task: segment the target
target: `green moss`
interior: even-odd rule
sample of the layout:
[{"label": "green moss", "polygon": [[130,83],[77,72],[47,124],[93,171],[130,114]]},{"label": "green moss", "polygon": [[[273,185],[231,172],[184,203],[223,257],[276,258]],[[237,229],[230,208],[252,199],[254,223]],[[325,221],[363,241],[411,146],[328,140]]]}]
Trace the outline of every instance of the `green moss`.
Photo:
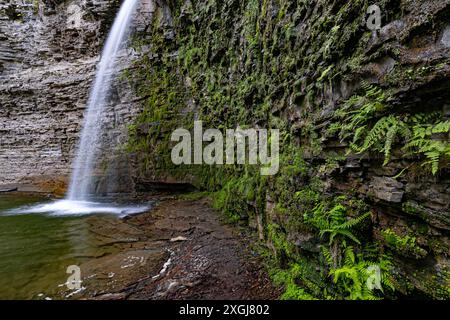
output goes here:
[{"label": "green moss", "polygon": [[416,238],[413,236],[407,235],[403,237],[396,234],[392,229],[386,229],[382,231],[384,239],[389,247],[398,252],[405,255],[411,255],[417,258],[423,258],[428,254],[426,250],[420,247],[416,243]]},{"label": "green moss", "polygon": [[33,0],[33,5],[34,13],[36,14],[40,13],[39,12],[40,5],[39,0]]},{"label": "green moss", "polygon": [[271,272],[271,277],[275,284],[284,287],[284,292],[279,299],[283,300],[317,300],[317,298],[310,294],[303,288],[298,285],[298,283],[302,277],[302,266],[298,264],[295,264],[287,270],[276,269]]},{"label": "green moss", "polygon": [[[382,247],[374,246],[374,255],[367,254],[367,248],[374,244],[368,206],[348,192],[347,197],[331,196],[330,186],[337,169],[346,158],[342,153],[323,150],[324,140],[338,138],[359,150],[376,122],[392,111],[388,102],[390,93],[383,89],[370,87],[346,101],[331,119],[322,116],[324,96],[328,96],[335,83],[356,80],[350,77],[365,64],[377,58],[366,52],[372,34],[361,28],[361,14],[370,3],[365,0],[332,3],[322,0],[311,13],[309,1],[230,0],[225,2],[207,1],[192,1],[192,8],[184,7],[184,1],[168,1],[173,21],[166,25],[162,11],[158,6],[150,33],[136,37],[133,42],[137,49],[151,45],[151,53],[145,54],[126,75],[145,102],[144,111],[130,127],[128,150],[137,156],[142,177],[166,175],[195,182],[196,186],[212,195],[214,207],[221,211],[233,222],[246,223],[253,218],[263,219],[264,235],[274,252],[270,259],[276,262],[277,283],[285,286],[285,299],[366,297],[357,289],[352,289],[352,280],[342,274],[335,282],[330,270],[350,268],[349,275],[368,261],[381,262]],[[280,172],[274,177],[261,177],[257,167],[245,165],[233,166],[174,166],[170,159],[170,135],[175,128],[191,129],[194,118],[203,121],[205,127],[222,129],[244,127],[278,128],[281,134]],[[313,234],[324,248],[332,252],[333,264],[327,266],[324,254],[306,252],[292,240],[300,232]],[[399,142],[398,137],[386,146],[386,132],[364,151],[381,151],[389,158],[393,145]],[[396,81],[410,81],[411,74],[395,66]],[[345,251],[351,244],[357,257],[352,264],[345,264]],[[419,71],[424,75],[433,72],[431,67]],[[167,32],[171,27],[175,38],[167,37]],[[364,272],[355,274],[363,282]],[[389,1],[379,4],[384,8]]]}]

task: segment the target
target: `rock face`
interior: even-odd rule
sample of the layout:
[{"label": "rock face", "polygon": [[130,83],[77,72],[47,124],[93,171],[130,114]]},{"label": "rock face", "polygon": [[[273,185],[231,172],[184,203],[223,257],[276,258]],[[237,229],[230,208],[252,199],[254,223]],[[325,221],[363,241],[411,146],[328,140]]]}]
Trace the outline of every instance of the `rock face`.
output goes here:
[{"label": "rock face", "polygon": [[[135,180],[139,186],[160,181],[189,182],[207,190],[219,190],[215,204],[233,219],[249,223],[266,240],[283,272],[293,272],[301,288],[321,298],[326,298],[325,291],[342,298],[349,293],[331,283],[329,271],[339,265],[339,247],[331,246],[326,225],[338,215],[348,220],[369,212],[371,218],[352,230],[365,244],[359,246],[357,241],[346,239],[344,247],[351,243],[357,255],[374,250],[379,260],[386,253],[393,258],[396,295],[408,294],[448,299],[450,241],[448,236],[450,207],[448,157],[441,154],[438,171],[433,175],[424,153],[412,155],[405,151],[405,136],[398,135],[396,125],[413,117],[436,117],[443,122],[449,119],[450,91],[450,65],[449,32],[450,0],[402,1],[389,0],[381,2],[382,22],[380,30],[369,30],[365,24],[370,1],[238,1],[187,1],[158,1],[157,18],[149,32],[154,40],[144,45],[150,52],[133,75],[139,84],[152,83],[150,88],[141,87],[141,95],[147,99],[146,110],[135,125],[132,142],[140,167]],[[282,138],[279,173],[274,177],[262,178],[252,166],[220,167],[174,166],[170,159],[170,133],[178,127],[192,128],[193,119],[203,119],[205,128],[235,128],[239,126],[280,129]],[[382,120],[393,121],[371,136],[374,147],[361,153],[350,147]],[[442,142],[448,148],[449,130],[430,136],[430,143]],[[322,248],[330,250],[335,261],[327,268]],[[364,123],[345,132],[349,122]],[[384,153],[391,156],[383,165]],[[415,125],[407,122],[407,128],[412,129]],[[285,283],[291,290],[296,284]]]},{"label": "rock face", "polygon": [[372,191],[375,197],[378,199],[394,203],[401,203],[404,193],[403,188],[403,184],[392,178],[388,177],[374,177],[370,185]]},{"label": "rock face", "polygon": [[[104,40],[116,14],[119,5],[118,1],[77,0],[69,1],[36,1],[9,0],[0,2],[0,185],[20,183],[39,184],[53,180],[68,181],[77,140],[82,124],[84,111]],[[110,106],[107,113],[109,129],[104,139],[106,152],[109,146],[116,146],[116,142],[124,142],[123,135],[127,133],[125,124],[130,122],[139,110],[134,93],[127,81],[118,78],[113,84]],[[152,5],[151,1],[142,1],[136,18],[135,29],[142,29],[151,19]],[[118,64],[118,75],[128,68],[134,56],[133,51],[127,50]],[[107,169],[106,176],[111,176],[120,170],[116,167]],[[123,172],[128,168],[126,164],[119,169]]]}]

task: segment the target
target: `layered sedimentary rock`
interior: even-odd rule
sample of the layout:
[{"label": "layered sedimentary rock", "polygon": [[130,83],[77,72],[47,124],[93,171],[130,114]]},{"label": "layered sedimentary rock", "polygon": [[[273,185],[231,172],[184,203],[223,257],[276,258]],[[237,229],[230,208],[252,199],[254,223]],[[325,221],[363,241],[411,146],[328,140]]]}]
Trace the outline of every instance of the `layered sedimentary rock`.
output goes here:
[{"label": "layered sedimentary rock", "polygon": [[[389,256],[394,265],[389,274],[395,278],[395,296],[406,294],[439,298],[448,297],[449,269],[449,159],[441,150],[437,160],[430,153],[408,150],[408,143],[417,128],[432,128],[438,121],[444,126],[449,117],[450,91],[449,1],[383,1],[379,3],[382,16],[380,29],[370,30],[367,25],[369,1],[236,1],[158,1],[157,17],[150,31],[153,41],[146,47],[152,49],[133,76],[139,84],[152,83],[152,87],[140,91],[147,99],[147,108],[134,127],[132,143],[140,165],[136,182],[143,187],[154,181],[188,181],[201,188],[220,191],[214,198],[217,205],[234,220],[248,221],[269,244],[281,269],[279,275],[288,289],[286,297],[327,297],[327,292],[340,298],[351,293],[332,283],[334,269],[344,266],[344,248],[354,251],[356,258],[341,271],[357,273],[357,263],[370,260],[370,250],[376,253],[374,260]],[[280,172],[274,177],[261,178],[252,166],[220,167],[174,166],[170,159],[170,132],[179,127],[192,128],[193,119],[203,119],[205,127],[225,129],[240,126],[278,128],[281,132]],[[435,144],[448,147],[448,129],[434,129],[416,140],[416,147]],[[338,227],[338,221],[351,221],[360,228]],[[343,230],[355,233],[356,239],[339,233]],[[356,223],[355,216],[366,220]],[[365,243],[359,247],[357,239]]]},{"label": "layered sedimentary rock", "polygon": [[[63,186],[69,175],[79,132],[83,121],[83,112],[86,105],[102,46],[120,4],[118,1],[75,0],[71,1],[45,1],[9,0],[0,2],[0,185],[11,184],[40,184],[48,185],[49,181],[62,181],[59,185]],[[126,123],[130,122],[139,108],[135,102],[136,98],[128,83],[119,77],[130,66],[135,54],[130,48],[123,52],[117,71],[118,77],[113,86],[110,104],[106,115],[108,128],[107,135],[103,138],[105,142],[105,154],[112,154],[118,142],[123,142],[120,137],[126,134]],[[135,18],[134,30],[142,29],[151,19],[152,6],[151,1],[143,1]],[[118,170],[115,162],[116,169],[108,168],[107,175]],[[111,150],[107,146],[114,146]]]}]

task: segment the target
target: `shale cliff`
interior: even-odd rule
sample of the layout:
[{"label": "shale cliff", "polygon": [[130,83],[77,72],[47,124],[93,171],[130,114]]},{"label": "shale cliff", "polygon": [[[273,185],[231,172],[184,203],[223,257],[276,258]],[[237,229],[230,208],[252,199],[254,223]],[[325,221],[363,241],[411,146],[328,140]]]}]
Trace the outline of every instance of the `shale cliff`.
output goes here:
[{"label": "shale cliff", "polygon": [[[83,119],[83,112],[86,105],[102,46],[120,4],[118,1],[75,0],[71,1],[53,0],[38,1],[28,0],[0,1],[0,185],[25,184],[37,186],[42,190],[63,190],[71,170],[71,164]],[[127,83],[118,78],[114,83],[107,114],[108,134],[102,137],[106,154],[112,153],[120,157],[121,161],[114,161],[114,166],[100,172],[99,177],[127,170],[126,158],[113,152],[114,147],[121,143],[126,135],[126,124],[131,122],[140,108],[136,103],[136,96]],[[150,1],[142,1],[134,26],[135,30],[143,29],[151,18],[152,5]],[[98,184],[99,191],[119,191],[130,186],[127,180],[118,181],[114,187],[104,179]],[[135,55],[129,50],[123,54],[119,69],[126,69]]]},{"label": "shale cliff", "polygon": [[[284,298],[348,298],[352,299],[405,296],[449,298],[449,255],[450,201],[449,191],[450,41],[450,1],[383,0],[377,2],[381,13],[381,29],[369,30],[367,25],[369,1],[323,1],[251,0],[247,1],[159,0],[151,28],[136,38],[134,45],[143,55],[129,79],[136,87],[138,94],[145,99],[144,111],[130,128],[129,152],[135,156],[138,166],[134,179],[138,188],[144,189],[156,182],[186,182],[213,193],[215,205],[233,221],[243,223],[256,230],[267,245],[273,280],[285,287]],[[243,127],[280,129],[281,135],[280,172],[274,176],[260,176],[258,168],[250,165],[228,166],[173,165],[170,158],[170,136],[175,128],[192,128],[194,119],[202,119],[204,127],[221,129]],[[381,282],[372,291],[365,284],[373,280]]]}]

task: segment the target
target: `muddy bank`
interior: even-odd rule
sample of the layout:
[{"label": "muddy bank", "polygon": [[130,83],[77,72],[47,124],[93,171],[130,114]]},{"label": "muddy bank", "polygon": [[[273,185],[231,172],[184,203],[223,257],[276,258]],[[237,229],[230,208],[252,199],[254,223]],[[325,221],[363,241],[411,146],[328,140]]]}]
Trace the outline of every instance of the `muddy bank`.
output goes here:
[{"label": "muddy bank", "polygon": [[276,299],[280,294],[279,290],[273,287],[265,272],[260,257],[253,251],[251,245],[256,239],[221,220],[220,215],[210,207],[207,199],[196,201],[172,199],[161,200],[153,211],[147,213],[121,220],[98,224],[93,220],[91,226],[92,230],[101,240],[99,245],[110,248],[109,254],[93,258],[81,265],[83,283],[81,292],[61,292],[62,297],[76,299]]}]

